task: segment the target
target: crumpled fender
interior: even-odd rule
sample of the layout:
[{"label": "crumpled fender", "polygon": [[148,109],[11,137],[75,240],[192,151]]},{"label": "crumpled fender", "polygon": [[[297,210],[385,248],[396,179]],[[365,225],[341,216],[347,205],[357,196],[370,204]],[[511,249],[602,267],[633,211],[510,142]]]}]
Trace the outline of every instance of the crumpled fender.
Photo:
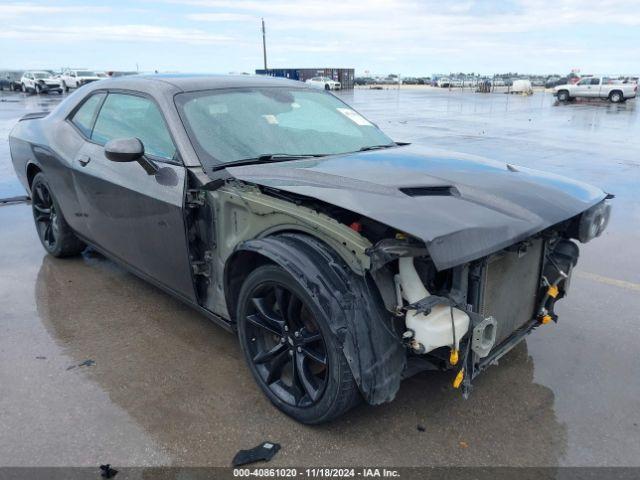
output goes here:
[{"label": "crumpled fender", "polygon": [[393,329],[390,315],[384,307],[379,294],[372,280],[355,274],[327,245],[307,235],[294,233],[284,233],[263,238],[249,240],[239,245],[237,249],[259,253],[282,267],[305,287],[328,320],[330,328],[341,346],[356,382],[366,401],[371,404],[378,404],[393,400],[399,388],[402,373],[406,364],[406,351],[400,339]]}]

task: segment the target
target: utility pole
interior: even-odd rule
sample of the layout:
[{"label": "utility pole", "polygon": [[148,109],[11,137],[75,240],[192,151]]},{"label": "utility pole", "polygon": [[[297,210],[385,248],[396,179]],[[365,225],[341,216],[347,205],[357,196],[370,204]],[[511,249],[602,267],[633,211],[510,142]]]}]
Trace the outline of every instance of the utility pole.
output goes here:
[{"label": "utility pole", "polygon": [[266,72],[267,68],[267,63],[266,42],[266,38],[265,25],[264,18],[262,18],[262,31],[263,47],[263,51],[264,69]]}]

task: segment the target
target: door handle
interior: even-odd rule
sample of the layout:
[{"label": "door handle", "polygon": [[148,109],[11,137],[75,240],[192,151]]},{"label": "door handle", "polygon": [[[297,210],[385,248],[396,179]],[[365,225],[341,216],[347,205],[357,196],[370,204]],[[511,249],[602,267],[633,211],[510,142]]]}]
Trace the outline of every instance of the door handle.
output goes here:
[{"label": "door handle", "polygon": [[78,158],[78,161],[82,167],[85,167],[91,160],[90,156],[82,155]]}]

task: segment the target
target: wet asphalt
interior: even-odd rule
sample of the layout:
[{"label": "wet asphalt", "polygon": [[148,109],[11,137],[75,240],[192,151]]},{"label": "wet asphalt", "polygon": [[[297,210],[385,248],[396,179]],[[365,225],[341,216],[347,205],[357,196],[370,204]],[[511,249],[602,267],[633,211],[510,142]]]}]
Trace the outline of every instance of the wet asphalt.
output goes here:
[{"label": "wet asphalt", "polygon": [[[405,381],[394,402],[377,407],[362,405],[329,425],[310,427],[297,424],[271,406],[255,385],[241,357],[235,338],[177,301],[90,250],[80,258],[61,260],[46,256],[35,234],[29,204],[0,205],[0,466],[46,465],[193,466],[228,466],[236,451],[268,440],[280,443],[283,448],[268,466],[379,465],[640,466],[640,252],[640,118],[636,99],[617,106],[601,101],[582,101],[559,106],[549,94],[538,92],[529,97],[416,88],[343,92],[339,95],[399,141],[424,143],[562,174],[597,185],[616,195],[612,220],[604,236],[584,246],[568,298],[558,303],[559,324],[541,327],[478,380],[468,401],[451,388],[451,374],[424,373]],[[51,108],[61,99],[56,95],[30,96],[0,91],[0,198],[24,194],[11,169],[7,140],[12,125],[24,113]]]}]

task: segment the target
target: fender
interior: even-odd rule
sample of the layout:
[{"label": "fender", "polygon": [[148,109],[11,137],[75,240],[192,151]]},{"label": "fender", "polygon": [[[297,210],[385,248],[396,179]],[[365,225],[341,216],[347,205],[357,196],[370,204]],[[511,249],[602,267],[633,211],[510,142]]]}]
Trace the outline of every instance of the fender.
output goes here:
[{"label": "fender", "polygon": [[283,268],[306,288],[319,308],[325,313],[331,330],[341,346],[356,382],[365,400],[371,404],[379,404],[393,400],[399,388],[402,373],[406,364],[406,352],[398,334],[394,330],[391,316],[383,306],[377,289],[371,280],[364,276],[357,276],[336,253],[323,243],[310,236],[296,233],[283,233],[263,238],[249,240],[239,245],[236,251],[248,251],[262,255]]}]

